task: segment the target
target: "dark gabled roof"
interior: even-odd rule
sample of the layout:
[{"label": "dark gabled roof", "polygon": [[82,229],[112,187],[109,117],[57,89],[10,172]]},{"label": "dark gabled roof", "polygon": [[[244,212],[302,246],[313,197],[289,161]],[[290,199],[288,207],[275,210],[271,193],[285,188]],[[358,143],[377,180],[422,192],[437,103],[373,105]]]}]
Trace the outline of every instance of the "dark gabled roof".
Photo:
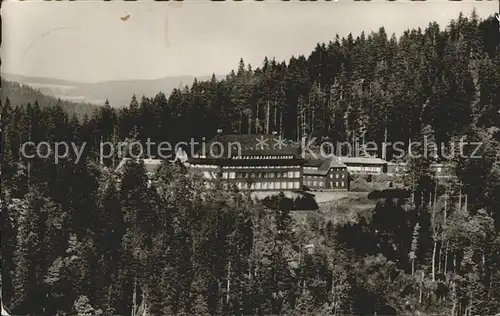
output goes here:
[{"label": "dark gabled roof", "polygon": [[345,164],[341,163],[334,163],[330,164],[330,167],[337,168],[347,168],[347,166]]},{"label": "dark gabled roof", "polygon": [[325,161],[320,159],[307,159],[305,163],[304,164],[305,167],[315,167],[319,168]]},{"label": "dark gabled roof", "polygon": [[312,158],[306,159],[306,161],[304,165],[306,167],[316,167],[320,169],[321,170],[328,170],[332,167],[346,167],[346,165],[341,162],[340,161],[339,157],[332,155],[332,156],[324,158]]},{"label": "dark gabled roof", "polygon": [[329,173],[330,168],[346,168],[346,165],[339,162],[339,158],[333,155],[329,157],[321,159],[322,158],[311,158],[306,160],[304,167],[312,167],[317,169],[304,168],[304,174],[309,175],[325,175]]},{"label": "dark gabled roof", "polygon": [[299,165],[303,165],[304,160],[300,158],[284,159],[240,159],[218,158],[199,158],[194,157],[190,158],[186,161],[190,164],[200,165],[204,165],[227,166],[282,166]]},{"label": "dark gabled roof", "polygon": [[398,162],[391,161],[387,162],[387,165],[396,166],[405,166],[408,164],[405,162]]},{"label": "dark gabled roof", "polygon": [[304,169],[303,172],[303,174],[308,175],[318,175],[325,176],[327,175],[329,170],[328,169],[324,170],[316,169]]},{"label": "dark gabled roof", "polygon": [[[201,149],[197,152],[197,156],[204,156],[207,158],[228,158],[238,156],[249,156],[292,155],[298,158],[300,155],[299,147],[291,142],[285,139],[275,135],[255,134],[218,134],[204,145],[205,150]],[[212,147],[212,151],[219,150],[222,144],[223,149],[222,156],[218,157],[218,153],[210,152]]]}]

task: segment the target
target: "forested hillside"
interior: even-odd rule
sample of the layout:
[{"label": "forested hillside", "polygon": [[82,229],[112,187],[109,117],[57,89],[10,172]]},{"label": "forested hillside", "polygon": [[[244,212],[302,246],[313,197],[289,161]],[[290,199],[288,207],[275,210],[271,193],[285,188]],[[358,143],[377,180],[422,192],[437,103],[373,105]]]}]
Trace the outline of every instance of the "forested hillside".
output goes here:
[{"label": "forested hillside", "polygon": [[[44,107],[33,104],[17,108],[3,102],[2,119],[6,121],[2,173],[2,285],[4,305],[15,315],[374,315],[492,315],[500,312],[500,147],[498,134],[500,102],[500,56],[498,26],[493,18],[480,22],[473,13],[469,18],[461,16],[446,28],[433,23],[423,30],[409,30],[398,39],[388,36],[382,28],[375,34],[351,35],[318,45],[309,56],[292,57],[287,63],[267,59],[257,68],[242,63],[223,80],[195,81],[192,86],[173,91],[167,99],[161,92],[154,98],[133,99],[129,108],[117,110],[108,105],[79,121],[67,114],[61,106]],[[303,134],[341,141],[365,134],[366,140],[384,141],[385,128],[391,142],[428,137],[440,141],[463,139],[483,142],[478,159],[452,158],[456,178],[437,180],[428,167],[435,157],[408,159],[410,169],[403,179],[412,199],[381,197],[370,214],[353,215],[350,221],[337,222],[314,211],[303,221],[294,220],[289,201],[281,196],[274,210],[266,207],[236,189],[224,190],[218,181],[212,189],[207,189],[200,176],[188,174],[182,165],[163,165],[157,172],[150,187],[142,163],[129,161],[120,177],[98,163],[99,140],[179,141],[213,136],[220,127],[226,132],[256,133],[276,130],[292,140]],[[53,155],[27,160],[19,155],[20,145],[26,140],[87,143],[86,154],[76,165],[73,154],[55,164]],[[329,212],[346,212],[344,205],[334,206]]]},{"label": "forested hillside", "polygon": [[26,106],[29,102],[33,105],[36,101],[42,109],[49,106],[59,104],[70,116],[75,115],[79,118],[83,118],[84,114],[91,115],[99,106],[83,103],[77,103],[58,99],[45,95],[29,86],[20,84],[16,82],[7,81],[2,79],[1,82],[1,98],[4,103],[8,98],[11,106]]},{"label": "forested hillside", "polygon": [[[193,76],[178,76],[153,79],[119,80],[90,83],[86,83],[48,78],[32,77],[5,73],[1,76],[6,80],[25,84],[38,90],[46,95],[62,99],[88,103],[102,105],[104,100],[108,100],[112,107],[119,108],[127,107],[133,94],[144,95],[148,97],[152,97],[162,91],[168,94],[171,90],[192,82],[194,78]],[[206,80],[210,79],[210,76],[202,76]]]}]

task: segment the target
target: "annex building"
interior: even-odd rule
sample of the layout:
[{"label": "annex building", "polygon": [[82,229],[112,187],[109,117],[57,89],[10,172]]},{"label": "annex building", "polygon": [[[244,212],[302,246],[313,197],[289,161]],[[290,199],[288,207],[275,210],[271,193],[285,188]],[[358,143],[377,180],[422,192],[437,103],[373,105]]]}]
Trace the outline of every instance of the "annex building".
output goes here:
[{"label": "annex building", "polygon": [[340,162],[339,158],[335,156],[327,158],[311,158],[306,160],[303,171],[304,177],[304,183],[305,187],[311,190],[317,190],[324,191],[322,190],[343,191],[349,191],[349,174],[346,165]]},{"label": "annex building", "polygon": [[348,171],[352,174],[372,175],[376,175],[381,174],[386,172],[387,161],[380,158],[374,157],[340,157],[340,161],[347,166]]}]

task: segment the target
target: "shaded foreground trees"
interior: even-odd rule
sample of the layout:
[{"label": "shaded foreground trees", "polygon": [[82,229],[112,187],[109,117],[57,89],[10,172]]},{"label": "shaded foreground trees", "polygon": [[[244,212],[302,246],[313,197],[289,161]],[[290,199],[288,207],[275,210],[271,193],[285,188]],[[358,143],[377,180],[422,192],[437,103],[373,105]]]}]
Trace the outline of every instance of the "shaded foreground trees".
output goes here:
[{"label": "shaded foreground trees", "polygon": [[[473,203],[467,201],[465,190],[452,183],[437,183],[436,195],[432,195],[419,205],[404,197],[382,197],[368,217],[359,216],[350,224],[332,223],[316,211],[307,215],[305,222],[294,219],[291,202],[282,195],[277,197],[274,209],[270,209],[234,188],[225,190],[217,181],[208,189],[200,175],[189,173],[179,165],[164,164],[157,171],[152,182],[148,182],[142,162],[130,160],[121,176],[87,162],[82,166],[57,166],[59,174],[74,173],[76,168],[82,168],[79,178],[91,175],[100,180],[86,185],[87,195],[70,194],[63,204],[51,190],[51,182],[31,184],[21,199],[7,189],[1,216],[7,216],[4,235],[9,242],[3,245],[3,300],[12,313],[28,315],[131,315],[254,315],[302,315],[385,314],[444,313],[453,315],[494,314],[499,308],[498,260],[500,253],[500,243],[493,217],[484,209],[471,209]],[[65,185],[72,186],[70,178]]]}]

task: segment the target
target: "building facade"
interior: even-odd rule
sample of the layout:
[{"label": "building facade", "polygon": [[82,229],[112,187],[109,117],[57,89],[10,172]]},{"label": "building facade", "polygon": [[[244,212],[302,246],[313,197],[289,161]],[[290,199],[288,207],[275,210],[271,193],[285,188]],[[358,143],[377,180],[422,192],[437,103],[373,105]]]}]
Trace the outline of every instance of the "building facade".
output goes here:
[{"label": "building facade", "polygon": [[[447,163],[430,163],[429,168],[437,178],[449,178],[453,177],[452,169],[451,164]],[[402,176],[408,169],[408,164],[405,162],[387,162],[387,175],[396,176]]]},{"label": "building facade", "polygon": [[387,169],[386,171],[387,175],[392,176],[401,176],[406,172],[407,168],[407,163],[403,162],[387,162]]},{"label": "building facade", "polygon": [[206,144],[204,149],[199,151],[187,161],[191,170],[197,170],[207,179],[221,179],[226,185],[233,185],[241,190],[262,191],[302,191],[303,179],[303,168],[304,160],[300,155],[300,149],[275,135],[225,135],[220,132]]},{"label": "building facade", "polygon": [[387,162],[382,159],[374,157],[340,157],[340,162],[346,165],[350,174],[376,175],[386,173]]},{"label": "building facade", "polygon": [[346,165],[339,162],[338,156],[324,159],[307,159],[304,165],[304,172],[303,170],[304,177],[303,181],[305,187],[311,190],[330,191],[328,190],[337,191],[349,191],[349,174]]},{"label": "building facade", "polygon": [[431,171],[435,174],[437,178],[452,178],[453,176],[452,164],[443,163],[432,163],[430,166]]}]

